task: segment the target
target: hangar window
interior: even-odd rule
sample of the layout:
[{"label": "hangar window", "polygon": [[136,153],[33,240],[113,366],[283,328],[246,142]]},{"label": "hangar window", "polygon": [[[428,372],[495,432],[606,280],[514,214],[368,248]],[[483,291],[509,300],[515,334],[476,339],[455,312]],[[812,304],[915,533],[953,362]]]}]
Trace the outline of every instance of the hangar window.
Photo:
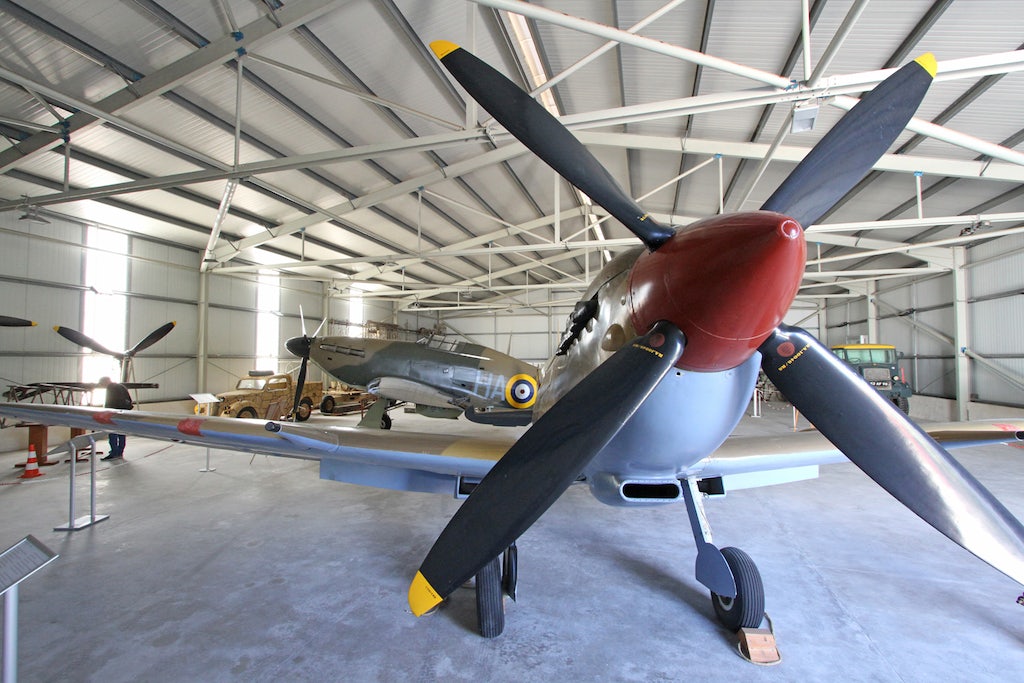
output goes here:
[{"label": "hangar window", "polygon": [[254,368],[258,370],[269,370],[277,373],[280,341],[279,334],[280,296],[279,277],[262,273],[258,277],[257,294],[257,309],[256,342]]},{"label": "hangar window", "polygon": [[365,336],[363,330],[364,316],[362,290],[354,288],[350,288],[349,308],[347,332],[347,336],[361,337]]},{"label": "hangar window", "polygon": [[[88,226],[86,234],[86,245],[84,271],[83,325],[81,330],[88,336],[110,349],[120,350],[127,348],[126,337],[127,299],[125,293],[128,288],[128,235],[92,226]],[[100,377],[108,376],[116,380],[120,377],[120,366],[118,361],[109,355],[91,353],[83,358],[81,366],[81,380],[85,382],[97,382]],[[93,401],[102,405],[104,391],[94,392]]]}]

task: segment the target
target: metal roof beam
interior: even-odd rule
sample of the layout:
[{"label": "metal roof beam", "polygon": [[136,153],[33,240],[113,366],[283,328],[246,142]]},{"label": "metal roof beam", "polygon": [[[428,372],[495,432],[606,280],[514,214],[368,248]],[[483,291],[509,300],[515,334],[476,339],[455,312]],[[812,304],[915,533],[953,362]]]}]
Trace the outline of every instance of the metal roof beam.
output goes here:
[{"label": "metal roof beam", "polygon": [[[306,168],[344,161],[356,161],[427,149],[438,149],[480,140],[484,135],[478,131],[460,131],[393,142],[366,145],[309,154],[275,158],[267,160],[242,164],[233,170],[211,169],[170,175],[71,191],[33,197],[32,204],[42,206],[86,199],[93,199],[155,189],[165,189],[206,182],[229,179],[240,179],[267,173]],[[22,202],[0,202],[0,211],[16,207]]]},{"label": "metal roof beam", "polygon": [[781,88],[789,87],[789,80],[774,74],[661,41],[636,35],[626,31],[583,19],[525,2],[514,0],[472,0],[478,4],[519,14],[529,18],[561,26],[610,40],[706,66]]},{"label": "metal roof beam", "polygon": [[[674,153],[720,154],[727,157],[738,157],[756,159],[762,158],[768,150],[769,144],[691,138],[684,140],[673,137],[586,131],[580,131],[575,134],[586,145],[624,147]],[[875,164],[874,169],[903,173],[923,172],[927,175],[948,176],[1019,183],[1024,181],[1024,168],[1014,163],[989,163],[979,160],[953,160],[947,158],[886,154]],[[775,159],[799,163],[811,148],[783,145],[776,150]]]},{"label": "metal roof beam", "polygon": [[929,242],[906,244],[893,247],[849,254],[845,254],[818,259],[813,261],[808,261],[808,265],[814,265],[898,253],[908,253],[920,249],[955,246],[982,240],[986,241],[996,238],[1024,233],[1024,225],[1000,230],[987,230]]},{"label": "metal roof beam", "polygon": [[[299,26],[326,13],[341,4],[341,0],[296,0],[280,10],[277,15],[280,25],[271,17],[263,16],[242,28],[240,40],[229,34],[218,39],[159,70],[106,97],[93,105],[98,113],[113,114],[126,111],[134,105],[154,98],[176,87],[187,80],[215,68],[236,57],[240,48],[249,49],[265,41],[287,33]],[[38,133],[0,153],[0,174],[62,142],[61,135],[44,131]],[[80,111],[66,119],[69,134],[99,124],[103,116]]]},{"label": "metal roof beam", "polygon": [[431,171],[415,178],[398,183],[384,189],[351,199],[334,206],[295,220],[287,222],[267,231],[218,248],[215,252],[216,259],[221,262],[228,261],[242,251],[259,246],[283,236],[292,234],[310,226],[326,220],[328,215],[336,218],[359,209],[370,207],[383,201],[413,192],[426,185],[445,181],[487,166],[507,160],[525,152],[526,148],[520,143],[514,143],[490,151],[473,158]]}]

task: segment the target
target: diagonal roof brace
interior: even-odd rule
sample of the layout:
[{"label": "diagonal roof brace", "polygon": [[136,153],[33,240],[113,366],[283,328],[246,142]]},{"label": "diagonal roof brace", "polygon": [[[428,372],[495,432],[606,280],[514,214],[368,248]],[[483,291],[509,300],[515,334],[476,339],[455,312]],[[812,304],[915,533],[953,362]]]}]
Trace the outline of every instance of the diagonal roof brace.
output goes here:
[{"label": "diagonal roof brace", "polygon": [[[188,80],[208,71],[237,56],[239,49],[250,49],[261,42],[286,34],[296,27],[320,16],[342,3],[342,0],[297,0],[278,10],[275,18],[263,16],[240,29],[242,40],[231,34],[223,36],[194,52],[110,95],[95,104],[97,110],[111,114],[126,111],[134,105],[161,95]],[[44,131],[35,134],[0,153],[0,174],[18,166],[22,162],[63,142],[60,134]],[[69,133],[91,127],[100,122],[100,117],[84,112],[77,112],[66,119]]]}]

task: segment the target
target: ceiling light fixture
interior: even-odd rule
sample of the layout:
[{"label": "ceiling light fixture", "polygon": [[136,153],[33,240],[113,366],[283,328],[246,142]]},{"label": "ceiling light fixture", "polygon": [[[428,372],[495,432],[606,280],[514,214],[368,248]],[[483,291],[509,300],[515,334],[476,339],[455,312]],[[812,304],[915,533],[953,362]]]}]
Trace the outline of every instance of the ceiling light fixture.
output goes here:
[{"label": "ceiling light fixture", "polygon": [[819,109],[818,101],[814,100],[809,102],[797,103],[793,108],[790,132],[795,133],[810,131],[814,129]]},{"label": "ceiling light fixture", "polygon": [[27,197],[25,197],[26,201],[21,208],[23,212],[19,219],[28,221],[32,223],[43,224],[50,224],[49,220],[39,214],[39,208],[28,203],[27,202]]}]

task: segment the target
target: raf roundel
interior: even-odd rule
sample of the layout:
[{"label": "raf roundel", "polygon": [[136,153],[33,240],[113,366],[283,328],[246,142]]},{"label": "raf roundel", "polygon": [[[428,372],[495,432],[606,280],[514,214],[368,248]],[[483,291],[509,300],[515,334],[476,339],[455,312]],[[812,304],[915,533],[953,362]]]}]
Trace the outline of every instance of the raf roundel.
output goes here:
[{"label": "raf roundel", "polygon": [[523,409],[532,407],[536,399],[537,385],[536,380],[528,374],[519,374],[510,378],[506,385],[505,394],[505,398],[508,404],[514,408]]}]

